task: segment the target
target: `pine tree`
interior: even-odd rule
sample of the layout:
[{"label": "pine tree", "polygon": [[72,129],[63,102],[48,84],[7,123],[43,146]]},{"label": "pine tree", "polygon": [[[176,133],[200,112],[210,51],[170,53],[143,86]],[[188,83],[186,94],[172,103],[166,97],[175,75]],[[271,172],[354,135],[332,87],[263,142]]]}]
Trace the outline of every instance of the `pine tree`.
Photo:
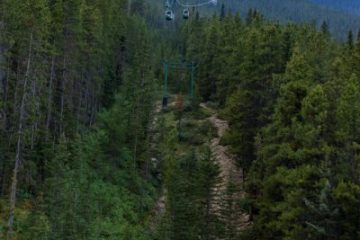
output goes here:
[{"label": "pine tree", "polygon": [[199,90],[204,100],[206,101],[210,100],[215,96],[217,89],[216,83],[219,64],[219,58],[217,57],[219,50],[219,44],[218,46],[219,40],[218,35],[219,27],[219,23],[218,19],[214,16],[211,21],[207,32],[206,33],[206,40],[205,45],[203,49],[204,50],[201,63],[201,67],[199,70],[199,80],[198,84]]},{"label": "pine tree", "polygon": [[354,209],[359,209],[360,205],[359,197],[360,195],[360,189],[358,184],[351,182],[340,180],[334,190],[334,197],[336,202],[338,203],[340,215],[339,218],[340,219],[338,228],[339,228],[341,232],[339,238],[339,239],[343,240],[350,239],[355,239],[359,237],[360,233],[358,228],[359,220],[359,211],[354,211]]},{"label": "pine tree", "polygon": [[206,146],[203,155],[200,159],[199,164],[199,168],[197,180],[199,200],[200,206],[200,217],[199,222],[200,236],[204,239],[209,239],[207,240],[216,239],[221,233],[221,222],[219,218],[219,213],[217,209],[221,203],[219,201],[219,193],[215,192],[219,185],[220,181],[220,170],[218,165],[215,161],[209,146]]},{"label": "pine tree", "polygon": [[[320,84],[309,91],[306,83],[300,81],[287,83],[282,89],[281,94],[276,106],[273,122],[266,127],[259,141],[258,158],[254,164],[250,174],[261,178],[262,184],[260,199],[260,209],[255,210],[260,212],[258,218],[257,227],[267,227],[259,236],[271,235],[273,240],[278,238],[301,239],[302,234],[310,234],[308,229],[301,227],[302,214],[307,212],[301,200],[306,196],[313,197],[314,191],[320,191],[315,187],[320,178],[320,173],[318,169],[322,166],[328,165],[327,160],[331,150],[326,141],[327,121],[327,110],[329,106],[324,92]],[[250,180],[249,191],[255,193],[256,181]],[[269,202],[273,203],[273,207],[268,206]]]},{"label": "pine tree", "polygon": [[348,38],[347,42],[349,50],[353,50],[354,46],[353,32],[351,31],[350,30],[348,34]]},{"label": "pine tree", "polygon": [[[342,143],[344,148],[344,152],[340,155],[342,160],[343,159],[350,162],[345,169],[350,176],[355,180],[359,178],[358,171],[359,166],[358,163],[358,147],[359,125],[358,121],[360,112],[360,102],[359,90],[360,86],[358,82],[358,78],[353,74],[350,79],[346,81],[343,91],[339,100],[338,101],[338,106],[336,114],[337,129],[336,134],[338,141]],[[342,168],[343,170],[345,166],[341,162]]]},{"label": "pine tree", "polygon": [[301,53],[301,50],[299,46],[295,46],[292,56],[287,64],[286,69],[284,76],[285,82],[302,81],[313,81],[314,79],[314,74],[313,69],[305,57],[303,53]]},{"label": "pine tree", "polygon": [[326,36],[328,37],[329,35],[330,37],[329,26],[327,21],[323,21],[323,24],[322,22],[320,29],[321,27],[321,32]]},{"label": "pine tree", "polygon": [[252,106],[253,101],[251,92],[247,90],[237,90],[234,94],[230,96],[226,105],[225,113],[232,131],[226,136],[226,140],[231,143],[231,152],[236,155],[238,159],[238,163],[244,170],[246,172],[250,169],[251,163],[255,158],[254,147],[254,138],[256,134],[257,124],[257,115]]},{"label": "pine tree", "polygon": [[218,74],[216,83],[217,89],[217,100],[222,107],[226,103],[227,97],[231,95],[236,89],[238,83],[239,77],[239,68],[238,64],[242,59],[243,55],[243,51],[241,40],[243,37],[243,24],[239,15],[233,16],[229,13],[224,19],[221,24],[219,45],[222,46],[219,50],[218,57],[221,71]]},{"label": "pine tree", "polygon": [[304,200],[307,207],[313,212],[312,216],[310,220],[306,222],[309,227],[312,228],[315,233],[315,236],[320,239],[324,236],[328,238],[335,238],[339,236],[339,232],[337,227],[338,225],[338,220],[339,210],[335,204],[332,194],[332,187],[327,179],[325,181],[324,186],[319,195],[316,203],[312,202],[307,199]]},{"label": "pine tree", "polygon": [[360,60],[360,41],[357,41],[355,44],[353,53],[350,60],[351,73],[357,74],[356,75],[359,79],[360,75],[360,69],[358,64]]},{"label": "pine tree", "polygon": [[253,13],[253,9],[251,8],[249,8],[249,9],[246,16],[246,24],[249,25],[251,24],[252,20]]},{"label": "pine tree", "polygon": [[225,17],[226,13],[225,12],[225,5],[224,2],[221,6],[220,19],[220,21],[223,21]]}]

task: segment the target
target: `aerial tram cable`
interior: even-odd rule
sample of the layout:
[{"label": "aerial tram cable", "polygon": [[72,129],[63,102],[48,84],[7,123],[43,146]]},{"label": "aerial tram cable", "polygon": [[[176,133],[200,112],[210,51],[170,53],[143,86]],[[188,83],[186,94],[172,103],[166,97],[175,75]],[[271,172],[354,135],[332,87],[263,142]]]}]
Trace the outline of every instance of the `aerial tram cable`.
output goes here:
[{"label": "aerial tram cable", "polygon": [[173,4],[174,6],[176,2],[175,1],[177,0],[166,0],[165,3],[165,8],[172,8],[173,6]]},{"label": "aerial tram cable", "polygon": [[191,4],[186,3],[182,3],[180,0],[176,0],[177,4],[185,8],[198,7],[199,7],[211,4],[216,5],[217,5],[217,0],[209,0],[200,2]]},{"label": "aerial tram cable", "polygon": [[184,3],[182,1],[178,0],[166,0],[165,3],[165,9],[166,7],[165,13],[165,17],[167,21],[170,21],[174,20],[175,16],[173,9],[173,6],[176,4],[184,8],[183,11],[183,19],[187,20],[190,16],[190,8],[195,8],[205,6],[211,4],[215,5],[217,4],[217,0],[204,0],[202,1],[198,0],[197,3],[189,3],[189,0],[185,0],[187,1]]}]

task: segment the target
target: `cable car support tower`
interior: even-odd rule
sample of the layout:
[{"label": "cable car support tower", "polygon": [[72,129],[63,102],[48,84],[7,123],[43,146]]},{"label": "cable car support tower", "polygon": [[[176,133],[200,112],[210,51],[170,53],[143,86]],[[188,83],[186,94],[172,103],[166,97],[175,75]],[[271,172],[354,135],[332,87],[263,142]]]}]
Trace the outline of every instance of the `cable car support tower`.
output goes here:
[{"label": "cable car support tower", "polygon": [[193,63],[185,63],[187,62],[180,63],[176,63],[166,62],[166,61],[163,63],[164,67],[164,73],[163,94],[163,100],[162,102],[163,108],[166,108],[168,104],[169,94],[169,82],[168,84],[169,76],[169,72],[172,70],[188,71],[190,73],[189,90],[189,97],[191,101],[194,97],[195,91],[195,85],[196,79],[195,81],[196,74],[197,64],[192,62]]},{"label": "cable car support tower", "polygon": [[[180,63],[173,63],[164,61],[164,72],[163,95],[163,100],[162,104],[164,108],[167,107],[168,103],[169,96],[168,85],[169,71],[176,70],[189,71],[190,73],[189,95],[190,99],[194,99],[195,89],[195,81],[197,65],[193,62],[189,63],[184,62]],[[194,8],[202,7],[208,5],[217,5],[217,0],[165,0],[165,19],[168,21],[173,21],[175,18],[174,8],[177,6],[183,8],[183,19],[186,20],[190,18],[190,8]]]}]

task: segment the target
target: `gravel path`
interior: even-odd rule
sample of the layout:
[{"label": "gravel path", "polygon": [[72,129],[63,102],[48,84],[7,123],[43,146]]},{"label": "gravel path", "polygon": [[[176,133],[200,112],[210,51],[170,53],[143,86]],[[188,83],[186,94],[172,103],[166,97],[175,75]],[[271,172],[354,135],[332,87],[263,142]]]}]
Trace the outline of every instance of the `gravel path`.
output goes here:
[{"label": "gravel path", "polygon": [[[227,147],[220,145],[220,140],[225,133],[229,127],[227,121],[220,119],[216,113],[207,119],[210,121],[217,130],[218,136],[211,141],[211,147],[214,157],[218,164],[220,168],[220,173],[221,181],[217,187],[213,191],[218,194],[215,194],[215,196],[220,199],[214,199],[214,203],[213,207],[215,211],[219,210],[221,208],[218,205],[219,200],[225,195],[227,185],[230,181],[236,185],[239,189],[242,189],[243,183],[243,170],[237,167],[235,161],[227,152]],[[243,212],[239,213],[239,219],[236,220],[236,224],[240,231],[247,228],[251,223],[249,215]],[[234,201],[241,199],[245,197],[245,191],[241,190],[234,196]],[[207,108],[205,105],[201,105],[202,107]]]}]

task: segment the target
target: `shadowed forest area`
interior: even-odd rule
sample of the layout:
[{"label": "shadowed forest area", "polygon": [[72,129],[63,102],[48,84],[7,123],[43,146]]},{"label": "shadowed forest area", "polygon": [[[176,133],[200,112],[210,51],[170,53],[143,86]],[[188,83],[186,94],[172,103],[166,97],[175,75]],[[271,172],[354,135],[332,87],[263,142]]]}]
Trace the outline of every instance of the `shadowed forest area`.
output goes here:
[{"label": "shadowed forest area", "polygon": [[[221,1],[201,7],[188,7],[189,17],[184,17],[182,1],[173,3],[174,17],[167,20],[163,1],[131,0],[0,0],[0,239],[13,240],[198,240],[280,240],[349,240],[360,239],[360,40],[357,33],[356,3],[324,5],[324,1],[306,1],[307,8],[295,8],[307,21],[282,21],[282,17],[273,17],[272,12],[283,12],[295,3],[291,0],[281,1],[283,10],[269,8],[254,0],[245,12],[233,1]],[[314,24],[306,14],[317,14],[331,19]],[[169,62],[182,67],[190,63],[191,69],[167,69]],[[343,25],[342,20],[349,8],[354,10]]]}]

